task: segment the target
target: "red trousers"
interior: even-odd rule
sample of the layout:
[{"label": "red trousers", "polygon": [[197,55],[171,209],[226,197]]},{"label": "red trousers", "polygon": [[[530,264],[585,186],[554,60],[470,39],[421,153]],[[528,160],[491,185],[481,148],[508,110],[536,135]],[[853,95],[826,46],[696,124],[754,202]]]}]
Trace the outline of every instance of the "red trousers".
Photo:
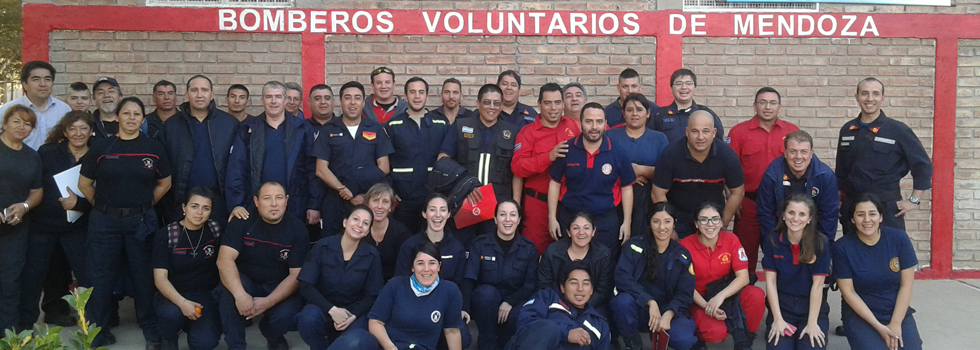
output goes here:
[{"label": "red trousers", "polygon": [[758,261],[761,237],[760,226],[757,218],[756,203],[752,199],[744,198],[741,203],[740,215],[735,219],[733,233],[738,237],[740,242],[746,253],[748,260],[748,271],[750,275],[755,274]]},{"label": "red trousers", "polygon": [[[765,311],[765,292],[760,288],[752,285],[744,287],[740,294],[740,299],[747,321],[748,331],[754,333],[759,330]],[[728,335],[728,330],[725,322],[709,316],[705,313],[703,308],[692,305],[690,310],[690,314],[696,325],[696,332],[698,337],[708,343],[718,343],[723,341]]]},{"label": "red trousers", "polygon": [[522,234],[534,243],[538,251],[539,256],[543,254],[548,245],[554,242],[552,239],[548,230],[548,207],[546,202],[525,195],[523,203],[524,211],[523,225],[524,225]]}]

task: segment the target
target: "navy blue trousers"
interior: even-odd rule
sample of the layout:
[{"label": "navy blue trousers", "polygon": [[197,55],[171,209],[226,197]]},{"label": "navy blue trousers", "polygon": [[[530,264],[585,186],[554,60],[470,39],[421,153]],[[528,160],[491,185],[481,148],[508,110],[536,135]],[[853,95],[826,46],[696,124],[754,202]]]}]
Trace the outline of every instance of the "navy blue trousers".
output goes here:
[{"label": "navy blue trousers", "polygon": [[494,350],[507,343],[516,331],[516,326],[519,313],[523,305],[523,301],[517,305],[513,305],[506,322],[502,324],[498,324],[498,312],[503,299],[499,291],[491,285],[484,284],[477,287],[472,294],[471,316],[476,323],[479,331],[478,342],[478,350]]},{"label": "navy blue trousers", "polygon": [[[296,330],[296,316],[303,307],[304,303],[298,292],[294,294],[265,311],[259,323],[259,328],[262,334],[270,344],[279,344],[286,341],[284,336],[287,332]],[[246,318],[239,314],[234,297],[223,285],[219,285],[214,292],[219,304],[218,307],[223,331],[225,335],[225,341],[231,350],[242,350],[246,348],[245,324]],[[275,282],[262,285],[255,284],[244,274],[239,274],[242,285],[245,291],[253,297],[266,297],[277,287],[280,282]]]},{"label": "navy blue trousers", "polygon": [[[19,309],[21,329],[30,329],[40,316],[40,310],[38,306],[42,296],[42,289],[50,276],[49,271],[56,269],[68,269],[67,266],[52,266],[51,264],[54,254],[59,248],[64,250],[69,265],[74,269],[74,273],[80,285],[89,285],[85,276],[85,257],[86,230],[83,228],[65,233],[53,233],[34,230],[28,238],[27,255],[31,258],[26,261],[22,275],[21,299]],[[69,274],[69,281],[61,288],[66,290],[71,283]],[[63,295],[55,296],[60,299]]]},{"label": "navy blue trousers", "polygon": [[[650,318],[648,309],[638,304],[633,296],[627,293],[620,293],[614,297],[610,303],[610,307],[613,315],[613,320],[617,328],[624,336],[635,333],[642,330],[647,332],[649,329],[647,325]],[[694,321],[686,314],[675,314],[672,319],[670,325],[670,330],[667,331],[669,338],[668,346],[676,350],[689,350],[697,341],[695,334],[696,326]],[[665,307],[665,305],[660,305],[660,307]]]},{"label": "navy blue trousers", "polygon": [[[809,296],[804,297],[794,296],[783,293],[779,293],[780,310],[784,321],[796,327],[797,331],[790,337],[780,337],[778,344],[774,346],[772,342],[767,342],[767,349],[772,350],[798,350],[825,349],[826,347],[817,347],[811,346],[810,337],[799,338],[808,322],[809,308]],[[829,326],[829,306],[826,301],[826,294],[824,294],[823,302],[817,320],[817,324],[825,336],[829,336],[828,332]],[[774,319],[771,312],[769,312],[766,321],[767,328],[766,335],[767,339],[773,323]]]},{"label": "navy blue trousers", "polygon": [[22,223],[15,226],[4,224],[0,228],[0,329],[11,329],[18,325],[18,307],[21,295],[21,276],[25,265],[28,240],[28,223]]},{"label": "navy blue trousers", "polygon": [[308,304],[296,315],[297,327],[301,337],[309,346],[311,350],[325,350],[329,348],[332,343],[342,335],[354,329],[368,330],[368,322],[367,315],[362,315],[356,319],[348,328],[343,331],[339,331],[334,328],[333,321],[329,314],[316,305]]},{"label": "navy blue trousers", "polygon": [[[843,325],[849,346],[853,349],[872,350],[888,350],[887,345],[876,330],[868,323],[854,312],[846,307],[842,314]],[[919,335],[915,321],[911,313],[908,313],[901,324],[902,332],[902,337],[904,345],[901,349],[906,350],[922,350],[922,341]]]},{"label": "navy blue trousers", "polygon": [[179,307],[158,292],[155,297],[155,307],[159,322],[158,327],[161,339],[166,340],[173,344],[177,344],[179,333],[184,330],[187,334],[187,340],[190,350],[210,350],[217,347],[222,333],[217,302],[210,291],[180,293],[185,298],[202,305],[200,317],[196,320],[191,320],[184,316]]}]

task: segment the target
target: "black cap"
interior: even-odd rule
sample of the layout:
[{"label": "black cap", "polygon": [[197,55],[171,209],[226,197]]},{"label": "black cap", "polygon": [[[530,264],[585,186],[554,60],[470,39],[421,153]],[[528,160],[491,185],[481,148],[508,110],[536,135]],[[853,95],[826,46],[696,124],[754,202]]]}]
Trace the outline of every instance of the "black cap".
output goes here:
[{"label": "black cap", "polygon": [[108,83],[118,88],[120,87],[116,79],[109,77],[101,77],[94,83],[93,87],[93,91],[97,90],[100,85],[104,83]]}]

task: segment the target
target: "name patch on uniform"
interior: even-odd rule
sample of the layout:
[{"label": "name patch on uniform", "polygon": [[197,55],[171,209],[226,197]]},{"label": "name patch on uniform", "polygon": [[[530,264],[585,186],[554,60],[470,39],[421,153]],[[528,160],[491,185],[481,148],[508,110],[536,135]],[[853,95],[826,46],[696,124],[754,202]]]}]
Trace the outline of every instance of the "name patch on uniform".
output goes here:
[{"label": "name patch on uniform", "polygon": [[472,133],[464,133],[463,136],[464,138],[471,139],[475,137],[476,136]]},{"label": "name patch on uniform", "polygon": [[894,257],[890,260],[889,264],[889,268],[894,272],[899,272],[900,268],[899,259],[898,257]]},{"label": "name patch on uniform", "polygon": [[461,130],[464,133],[473,133],[474,131],[475,130],[471,127],[464,126]]},{"label": "name patch on uniform", "polygon": [[791,186],[791,183],[788,181],[783,181],[783,185],[786,186]]},{"label": "name patch on uniform", "polygon": [[612,168],[610,164],[609,163],[605,163],[601,168],[603,174],[606,175],[610,175],[612,170]]},{"label": "name patch on uniform", "polygon": [[566,166],[569,167],[577,167],[581,165],[578,163],[567,163]]},{"label": "name patch on uniform", "polygon": [[496,261],[496,257],[494,256],[481,256],[480,258],[481,260],[490,261]]},{"label": "name patch on uniform", "polygon": [[841,142],[841,146],[849,146],[850,144],[850,142]]},{"label": "name patch on uniform", "polygon": [[442,120],[433,120],[432,123],[435,124],[446,124],[446,121]]},{"label": "name patch on uniform", "polygon": [[842,139],[840,140],[845,141],[853,141],[855,138],[855,136],[844,136],[840,138]]},{"label": "name patch on uniform", "polygon": [[370,132],[364,131],[366,132],[362,132],[362,136],[367,140],[375,140],[376,138],[376,133],[374,132]]},{"label": "name patch on uniform", "polygon": [[744,248],[740,248],[738,252],[740,261],[747,262],[748,260],[746,252],[745,252]]},{"label": "name patch on uniform", "polygon": [[343,133],[335,133],[337,134],[332,133],[328,136],[331,137],[342,137],[343,135]]},{"label": "name patch on uniform", "polygon": [[893,145],[897,142],[893,139],[886,138],[882,137],[877,137],[878,136],[874,137],[874,139],[875,142],[879,142]]}]

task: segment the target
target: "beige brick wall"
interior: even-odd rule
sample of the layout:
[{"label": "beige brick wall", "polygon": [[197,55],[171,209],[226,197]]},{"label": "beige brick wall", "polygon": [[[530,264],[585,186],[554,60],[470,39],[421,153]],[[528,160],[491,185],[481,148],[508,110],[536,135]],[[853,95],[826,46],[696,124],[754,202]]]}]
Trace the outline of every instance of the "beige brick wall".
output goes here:
[{"label": "beige brick wall", "polygon": [[471,36],[375,36],[336,35],[327,37],[325,45],[326,80],[336,87],[352,79],[364,83],[370,92],[369,73],[378,66],[387,66],[396,72],[397,94],[402,95],[401,84],[411,76],[421,76],[432,86],[428,105],[434,108],[441,105],[438,95],[444,78],[453,77],[460,79],[464,86],[463,105],[469,108],[475,107],[477,90],[484,84],[495,83],[499,73],[509,69],[517,70],[522,77],[521,102],[536,107],[538,87],[548,82],[563,84],[576,81],[584,85],[591,101],[609,104],[617,95],[615,85],[619,73],[626,67],[634,67],[643,77],[644,93],[652,98],[654,86],[656,38],[598,37],[525,37],[505,36],[493,37]]},{"label": "beige brick wall", "polygon": [[980,268],[980,140],[980,87],[980,40],[960,40],[959,45],[958,71],[956,151],[954,223],[953,268],[974,269]]},{"label": "beige brick wall", "polygon": [[231,33],[128,32],[64,31],[55,31],[50,36],[50,60],[59,73],[54,95],[63,98],[69,83],[79,81],[91,84],[101,76],[110,76],[118,79],[123,94],[139,96],[147,105],[147,110],[152,111],[152,85],[165,78],[177,85],[178,101],[183,103],[184,85],[187,79],[196,74],[204,74],[213,80],[217,103],[223,107],[228,86],[238,83],[246,85],[252,94],[249,113],[256,114],[261,112],[258,96],[262,84],[270,80],[301,82],[301,48],[300,35]]},{"label": "beige brick wall", "polygon": [[[785,119],[796,124],[813,135],[816,156],[834,168],[839,127],[859,113],[854,96],[857,82],[864,77],[875,76],[884,81],[886,99],[883,109],[889,117],[902,121],[913,129],[931,156],[932,152],[935,40],[905,39],[748,38],[689,38],[684,39],[684,66],[692,69],[698,76],[697,101],[716,110],[727,130],[736,123],[746,120],[754,114],[752,105],[755,91],[764,85],[776,88],[782,95],[782,114]],[[906,225],[922,263],[928,262],[930,246],[930,202],[926,199],[921,209],[907,214]],[[907,196],[911,191],[911,179],[909,175],[901,184]]]}]

